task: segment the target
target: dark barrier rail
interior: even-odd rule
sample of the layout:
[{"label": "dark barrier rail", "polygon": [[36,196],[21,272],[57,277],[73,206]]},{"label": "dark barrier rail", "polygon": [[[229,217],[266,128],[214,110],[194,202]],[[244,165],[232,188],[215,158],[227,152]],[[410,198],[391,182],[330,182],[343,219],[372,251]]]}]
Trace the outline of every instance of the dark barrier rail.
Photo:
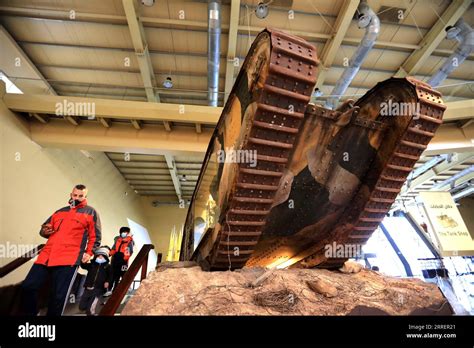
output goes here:
[{"label": "dark barrier rail", "polygon": [[44,244],[40,244],[31,250],[27,252],[23,255],[15,259],[9,263],[4,266],[0,268],[0,278],[2,278],[15,270],[33,258],[36,257],[41,250],[44,246]]},{"label": "dark barrier rail", "polygon": [[154,245],[150,244],[144,244],[141,249],[131,265],[125,273],[117,287],[102,309],[99,315],[104,316],[110,316],[115,314],[122,301],[131,285],[136,275],[141,267],[141,280],[145,279],[147,271],[148,257],[150,250],[154,249]]}]

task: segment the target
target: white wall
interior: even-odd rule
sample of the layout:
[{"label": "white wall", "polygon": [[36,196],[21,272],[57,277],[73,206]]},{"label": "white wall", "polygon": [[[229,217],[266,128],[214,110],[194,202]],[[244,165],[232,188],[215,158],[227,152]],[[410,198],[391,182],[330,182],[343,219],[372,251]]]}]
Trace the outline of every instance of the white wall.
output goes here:
[{"label": "white wall", "polygon": [[184,223],[188,208],[187,204],[185,208],[181,208],[177,205],[162,205],[154,208],[151,201],[155,200],[151,197],[142,197],[143,212],[150,223],[147,228],[153,244],[154,244],[156,253],[162,253],[162,260],[165,261],[167,255],[171,232],[174,226],[179,231]]},{"label": "white wall", "polygon": [[[144,244],[152,244],[148,231],[145,227],[141,225],[130,219],[126,219],[128,220],[128,224],[131,230],[131,234],[133,235],[134,245],[133,255],[130,259],[129,264],[131,264]],[[156,269],[157,262],[157,255],[155,250],[151,250],[148,255],[147,274]],[[140,280],[141,276],[141,271],[139,271],[135,277],[135,280]]]}]

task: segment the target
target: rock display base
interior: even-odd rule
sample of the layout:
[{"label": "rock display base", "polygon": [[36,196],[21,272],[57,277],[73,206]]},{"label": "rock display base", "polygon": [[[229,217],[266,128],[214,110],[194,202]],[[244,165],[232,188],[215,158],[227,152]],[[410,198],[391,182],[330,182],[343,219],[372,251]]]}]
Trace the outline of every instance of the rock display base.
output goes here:
[{"label": "rock display base", "polygon": [[321,269],[306,269],[268,270],[261,268],[252,268],[223,272],[204,272],[199,266],[189,263],[163,264],[150,274],[126,305],[121,314],[126,315],[448,315],[452,314],[451,307],[436,285],[424,282],[418,279],[403,279],[388,277],[374,271],[363,269],[357,273],[345,273]]}]

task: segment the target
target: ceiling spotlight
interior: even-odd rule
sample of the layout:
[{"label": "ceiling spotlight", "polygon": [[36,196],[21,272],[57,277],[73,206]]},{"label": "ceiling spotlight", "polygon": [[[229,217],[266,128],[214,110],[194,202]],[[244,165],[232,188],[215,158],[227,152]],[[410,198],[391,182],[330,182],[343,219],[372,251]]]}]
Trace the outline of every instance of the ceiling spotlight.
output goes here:
[{"label": "ceiling spotlight", "polygon": [[180,179],[181,182],[185,182],[187,179],[186,180],[186,175],[182,175]]},{"label": "ceiling spotlight", "polygon": [[260,19],[262,19],[266,18],[269,12],[269,9],[268,4],[264,3],[265,2],[260,2],[256,7],[255,12],[256,16]]},{"label": "ceiling spotlight", "polygon": [[371,20],[372,19],[370,15],[364,13],[360,13],[358,19],[358,27],[361,29],[365,28],[370,24]]},{"label": "ceiling spotlight", "polygon": [[163,86],[168,89],[172,88],[173,87],[173,83],[171,77],[167,77],[165,81],[163,82]]},{"label": "ceiling spotlight", "polygon": [[155,1],[156,0],[141,0],[141,3],[145,6],[146,6],[150,7],[154,5]]},{"label": "ceiling spotlight", "polygon": [[461,30],[459,27],[453,26],[448,26],[445,30],[447,39],[452,40],[458,40]]}]

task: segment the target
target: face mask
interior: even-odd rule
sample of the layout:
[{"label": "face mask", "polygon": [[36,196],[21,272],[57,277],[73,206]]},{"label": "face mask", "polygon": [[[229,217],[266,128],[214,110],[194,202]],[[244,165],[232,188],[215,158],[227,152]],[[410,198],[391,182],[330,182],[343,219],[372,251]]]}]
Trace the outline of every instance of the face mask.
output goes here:
[{"label": "face mask", "polygon": [[121,233],[121,237],[123,238],[127,237],[127,233]]},{"label": "face mask", "polygon": [[96,258],[95,262],[99,264],[105,263],[106,261],[106,259],[102,258]]},{"label": "face mask", "polygon": [[75,207],[78,206],[81,202],[82,201],[70,199],[69,202],[68,202],[71,207]]}]

